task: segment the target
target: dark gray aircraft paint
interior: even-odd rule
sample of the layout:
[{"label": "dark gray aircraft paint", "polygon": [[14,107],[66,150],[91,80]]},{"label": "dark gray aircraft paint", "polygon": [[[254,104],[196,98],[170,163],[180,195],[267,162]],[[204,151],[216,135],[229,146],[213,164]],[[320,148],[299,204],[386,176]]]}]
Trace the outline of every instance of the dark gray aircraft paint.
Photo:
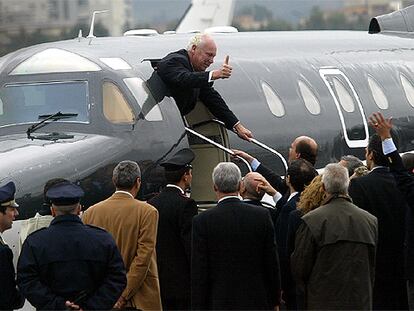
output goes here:
[{"label": "dark gray aircraft paint", "polygon": [[[157,86],[145,84],[134,94],[125,81],[149,81],[153,72],[150,62],[144,59],[160,59],[169,52],[185,47],[191,34],[176,34],[150,37],[95,38],[89,44],[89,39],[74,40],[43,44],[20,50],[0,58],[0,184],[13,179],[17,186],[17,199],[21,206],[20,218],[32,217],[42,202],[42,189],[48,178],[63,177],[80,183],[86,194],[83,204],[88,206],[109,196],[114,190],[111,181],[112,170],[119,161],[128,159],[138,161],[143,173],[143,183],[139,197],[144,198],[159,190],[163,183],[162,170],[157,164],[169,151],[188,146],[194,138],[186,136],[183,121],[172,98],[159,96]],[[234,73],[229,80],[216,82],[215,86],[238,117],[254,134],[256,138],[282,153],[286,159],[291,141],[299,135],[307,135],[316,139],[320,147],[317,165],[318,169],[346,154],[353,154],[364,159],[364,150],[370,133],[367,124],[367,117],[378,110],[394,118],[396,140],[401,152],[414,151],[414,41],[410,38],[346,31],[310,31],[306,32],[270,32],[214,34],[218,50],[213,69],[229,54]],[[35,73],[30,73],[30,68],[55,53],[67,52],[89,62],[97,68],[84,71]],[[283,167],[277,157],[229,133],[228,146],[249,152],[283,175]],[[27,128],[42,120],[38,116],[58,113],[75,113],[75,117],[51,121],[43,127],[27,135]],[[129,108],[103,108],[103,97],[109,95],[111,100],[123,98]],[[129,66],[114,69],[105,62],[105,58],[123,59]],[[135,120],[122,122],[116,114],[119,109],[130,110]],[[151,116],[141,108],[156,105],[161,109]],[[142,97],[142,90],[149,88],[153,93]],[[115,115],[116,123],[105,115]],[[68,61],[80,66],[78,62],[69,57]],[[30,66],[24,67],[26,61]]]}]

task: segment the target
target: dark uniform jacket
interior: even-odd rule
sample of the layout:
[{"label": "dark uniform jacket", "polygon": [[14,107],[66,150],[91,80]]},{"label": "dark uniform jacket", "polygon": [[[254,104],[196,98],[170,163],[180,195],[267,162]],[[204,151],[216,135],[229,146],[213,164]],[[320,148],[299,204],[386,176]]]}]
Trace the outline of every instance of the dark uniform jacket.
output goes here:
[{"label": "dark uniform jacket", "polygon": [[370,172],[368,175],[353,179],[351,181],[349,189],[349,193],[355,205],[367,211],[378,218],[378,238],[375,281],[373,297],[373,309],[395,309],[399,310],[408,308],[406,285],[404,278],[404,247],[406,203],[402,193],[398,190],[397,185],[393,176],[386,167],[378,167]]},{"label": "dark uniform jacket", "polygon": [[211,309],[218,310],[246,310],[273,309],[274,306],[279,304],[280,296],[280,282],[279,265],[274,234],[274,229],[269,213],[263,208],[246,204],[235,198],[226,198],[215,207],[200,214],[193,219],[191,280],[192,310],[199,310]]},{"label": "dark uniform jacket", "polygon": [[16,287],[15,276],[15,272],[13,264],[13,254],[11,249],[7,245],[2,243],[0,238],[0,310],[9,310],[18,309],[22,307],[24,303],[24,299]]},{"label": "dark uniform jacket", "polygon": [[122,259],[112,236],[104,230],[99,228],[83,224],[77,215],[65,215],[54,218],[49,228],[44,228],[37,231],[28,236],[23,245],[17,268],[17,283],[22,292],[32,305],[38,309],[51,310],[65,309],[65,300],[75,301],[84,309],[93,309],[106,310],[111,309],[121,294],[126,285],[126,276]]},{"label": "dark uniform jacket", "polygon": [[377,240],[377,221],[374,216],[352,204],[347,198],[338,197],[333,199],[326,204],[306,214],[303,218],[303,223],[298,230],[296,238],[295,249],[291,259],[292,274],[299,285],[305,287],[306,309],[329,310],[337,309],[352,310],[372,309],[372,289],[375,273],[375,247]]},{"label": "dark uniform jacket", "polygon": [[180,190],[174,187],[167,187],[159,194],[147,202],[152,205],[158,210],[159,216],[156,250],[162,304],[164,309],[190,309],[190,287],[191,229],[192,219],[197,213],[197,206],[194,200],[186,197]]},{"label": "dark uniform jacket", "polygon": [[232,129],[234,125],[238,122],[238,119],[228,107],[222,97],[213,87],[213,82],[208,82],[209,76],[209,71],[199,72],[195,72],[193,69],[189,59],[188,52],[184,49],[168,54],[157,64],[157,70],[158,74],[169,89],[182,115],[185,115],[194,109],[199,98],[203,103],[215,117],[224,122],[227,128]]}]

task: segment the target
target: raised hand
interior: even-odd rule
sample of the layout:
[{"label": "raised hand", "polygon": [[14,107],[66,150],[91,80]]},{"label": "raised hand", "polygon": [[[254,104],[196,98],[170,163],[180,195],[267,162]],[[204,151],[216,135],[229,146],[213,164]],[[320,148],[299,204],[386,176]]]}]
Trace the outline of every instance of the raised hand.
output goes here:
[{"label": "raised hand", "polygon": [[227,55],[222,66],[219,70],[214,70],[213,73],[212,78],[213,80],[220,79],[225,79],[230,78],[230,77],[232,73],[232,66],[229,65],[229,55]]},{"label": "raised hand", "polygon": [[392,117],[385,119],[381,112],[376,112],[378,113],[373,113],[369,118],[369,122],[370,126],[372,126],[376,132],[381,138],[383,140],[391,137],[392,121]]}]

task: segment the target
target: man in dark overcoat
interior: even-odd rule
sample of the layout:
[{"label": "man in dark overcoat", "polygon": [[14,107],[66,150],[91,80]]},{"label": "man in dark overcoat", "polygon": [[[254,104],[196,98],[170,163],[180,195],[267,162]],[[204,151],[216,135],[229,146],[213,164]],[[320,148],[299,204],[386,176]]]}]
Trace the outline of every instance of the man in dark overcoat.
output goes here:
[{"label": "man in dark overcoat", "polygon": [[22,307],[24,303],[24,299],[20,292],[16,289],[15,272],[13,262],[13,252],[2,238],[2,234],[7,230],[11,228],[13,222],[18,215],[19,214],[17,209],[18,205],[14,199],[16,189],[14,182],[10,182],[0,188],[0,310],[9,310],[18,309]]},{"label": "man in dark overcoat", "polygon": [[213,81],[220,79],[225,79],[230,78],[232,72],[232,68],[228,63],[228,56],[220,69],[211,71],[205,71],[213,62],[216,55],[217,49],[216,45],[212,37],[206,34],[198,34],[191,39],[187,49],[182,49],[178,51],[170,53],[157,63],[156,69],[159,76],[167,86],[179,109],[182,115],[186,115],[193,110],[199,99],[216,118],[223,122],[227,128],[235,130],[240,137],[247,140],[252,137],[252,133],[248,129],[243,126],[231,110],[230,110],[221,96],[213,87]]},{"label": "man in dark overcoat", "polygon": [[186,310],[190,309],[190,269],[191,247],[191,229],[192,219],[197,213],[197,205],[195,201],[185,195],[185,191],[191,186],[192,176],[192,168],[191,163],[196,155],[189,149],[186,148],[179,151],[172,157],[161,164],[164,168],[167,185],[159,194],[147,202],[153,206],[158,210],[159,215],[156,250],[157,252],[157,262],[160,284],[161,298],[163,309],[168,310]]},{"label": "man in dark overcoat", "polygon": [[17,268],[17,283],[23,294],[36,309],[49,310],[81,309],[102,310],[109,310],[114,306],[126,285],[126,274],[121,255],[111,235],[103,229],[88,225],[84,225],[79,217],[80,209],[79,201],[83,194],[83,190],[76,185],[68,182],[62,182],[53,186],[46,192],[46,196],[50,199],[53,219],[49,227],[40,229],[34,232],[27,237],[23,245]]},{"label": "man in dark overcoat", "polygon": [[377,217],[378,221],[378,240],[376,260],[375,282],[373,290],[373,309],[400,310],[407,309],[408,305],[407,298],[406,284],[404,276],[404,250],[406,207],[406,202],[404,197],[398,188],[395,180],[388,167],[388,158],[383,154],[381,137],[375,134],[370,137],[368,146],[365,154],[367,165],[370,171],[367,175],[352,179],[349,188],[349,194],[356,205]]},{"label": "man in dark overcoat", "polygon": [[192,310],[273,310],[280,302],[280,273],[273,226],[270,215],[266,209],[241,202],[238,196],[241,182],[241,174],[239,168],[233,163],[224,162],[217,165],[213,172],[213,182],[218,202],[217,207],[212,208],[193,218],[192,247],[191,284],[191,300]]},{"label": "man in dark overcoat", "polygon": [[405,276],[407,280],[407,285],[408,301],[410,310],[414,309],[414,175],[411,174],[404,165],[401,157],[395,145],[391,134],[392,126],[392,118],[386,118],[380,113],[375,113],[370,116],[370,124],[381,138],[383,153],[387,158],[389,168],[397,183],[398,188],[403,194],[408,205],[406,216],[405,256]]}]

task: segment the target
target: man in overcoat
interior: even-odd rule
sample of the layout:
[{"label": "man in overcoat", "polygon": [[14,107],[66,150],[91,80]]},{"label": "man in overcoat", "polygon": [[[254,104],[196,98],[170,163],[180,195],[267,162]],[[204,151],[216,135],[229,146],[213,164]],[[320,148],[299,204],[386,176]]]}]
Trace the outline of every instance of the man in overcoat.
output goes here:
[{"label": "man in overcoat", "polygon": [[191,305],[193,310],[271,310],[280,304],[280,273],[273,224],[268,211],[264,208],[247,204],[241,201],[238,196],[241,182],[241,174],[239,168],[233,163],[224,162],[217,165],[213,172],[213,182],[218,202],[217,207],[212,208],[194,217],[193,222],[192,245],[191,288]]},{"label": "man in overcoat", "polygon": [[18,309],[22,307],[24,303],[24,299],[22,295],[16,287],[15,274],[13,263],[13,252],[2,238],[2,234],[7,230],[11,228],[13,222],[18,215],[19,214],[17,210],[18,204],[15,202],[14,197],[16,189],[14,182],[10,182],[0,188],[0,310],[7,310]]},{"label": "man in overcoat", "polygon": [[338,164],[328,164],[324,170],[322,181],[328,197],[325,204],[302,217],[303,222],[296,233],[295,249],[291,257],[291,267],[294,278],[305,294],[305,308],[312,310],[372,310],[372,291],[375,274],[375,254],[377,239],[377,218],[354,205],[347,194],[349,178],[347,169]]},{"label": "man in overcoat", "polygon": [[375,134],[370,137],[365,154],[367,165],[370,171],[367,175],[352,179],[349,188],[349,194],[355,205],[367,211],[378,218],[378,243],[376,259],[376,263],[375,282],[373,290],[373,309],[399,310],[407,309],[408,305],[407,298],[406,284],[404,276],[404,250],[405,230],[406,212],[407,206],[404,196],[398,188],[394,177],[388,167],[388,158],[383,154],[381,137]]},{"label": "man in overcoat", "polygon": [[127,285],[115,307],[119,308],[128,307],[144,310],[161,310],[160,291],[156,258],[156,242],[158,219],[158,211],[152,206],[135,198],[140,188],[141,182],[141,173],[138,164],[132,161],[121,161],[113,170],[113,182],[116,188],[115,193],[107,199],[91,207],[84,212],[82,219],[86,224],[92,224],[103,228],[112,234],[121,253],[127,272]]},{"label": "man in overcoat", "polygon": [[191,229],[192,219],[197,213],[197,205],[195,201],[185,195],[185,190],[191,186],[192,176],[192,168],[191,163],[195,156],[191,149],[186,148],[179,151],[172,157],[160,164],[165,168],[165,176],[168,183],[161,193],[147,202],[152,205],[158,210],[159,214],[157,241],[157,261],[159,274],[162,304],[165,310],[186,310],[190,309],[190,269],[191,247]]}]

